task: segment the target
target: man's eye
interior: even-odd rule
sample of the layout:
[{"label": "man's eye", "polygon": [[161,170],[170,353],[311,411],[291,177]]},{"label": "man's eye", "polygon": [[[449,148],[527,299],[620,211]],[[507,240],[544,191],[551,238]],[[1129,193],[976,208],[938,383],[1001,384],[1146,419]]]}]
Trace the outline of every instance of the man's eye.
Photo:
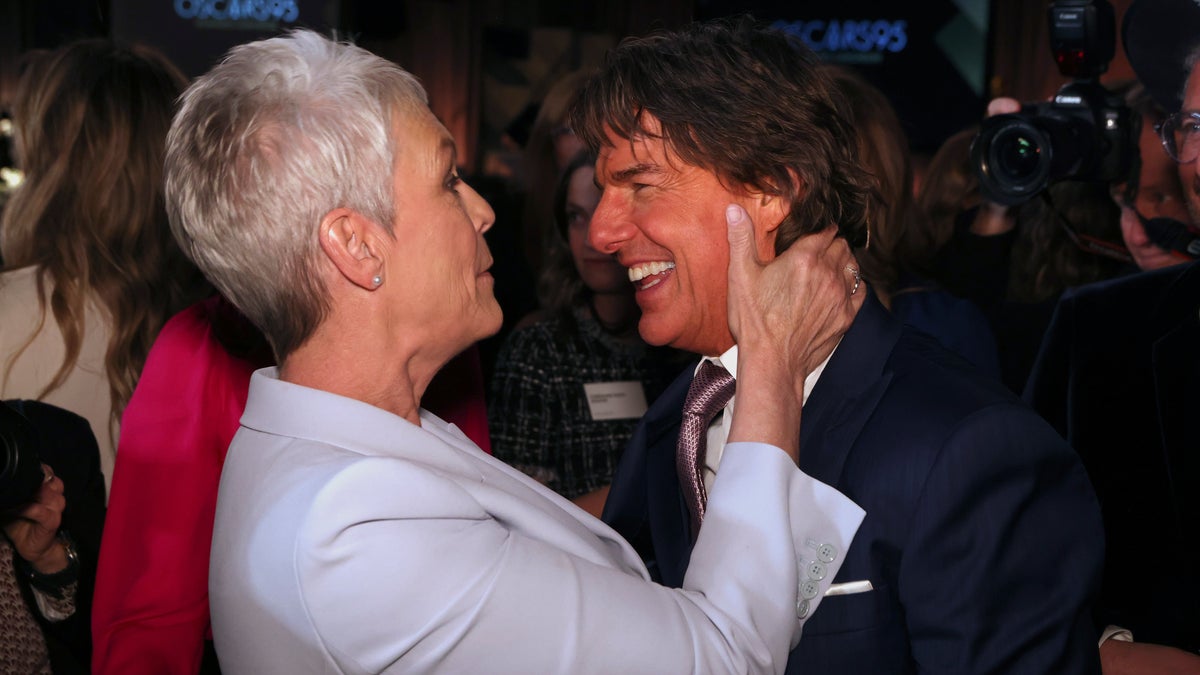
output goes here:
[{"label": "man's eye", "polygon": [[1200,131],[1200,121],[1194,118],[1190,118],[1184,121],[1183,121],[1180,128],[1182,133],[1186,135],[1193,135]]},{"label": "man's eye", "polygon": [[446,189],[454,191],[457,191],[458,186],[462,183],[461,179],[459,175],[455,173],[456,174],[450,174],[447,178],[445,184]]},{"label": "man's eye", "polygon": [[1161,204],[1176,201],[1176,197],[1169,193],[1161,191],[1152,191],[1150,196],[1154,204]]}]

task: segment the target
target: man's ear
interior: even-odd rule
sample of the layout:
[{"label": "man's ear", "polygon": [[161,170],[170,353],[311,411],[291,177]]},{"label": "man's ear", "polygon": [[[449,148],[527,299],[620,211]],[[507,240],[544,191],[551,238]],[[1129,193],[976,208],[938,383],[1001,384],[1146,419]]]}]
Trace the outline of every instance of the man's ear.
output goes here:
[{"label": "man's ear", "polygon": [[754,226],[756,247],[762,260],[769,260],[775,258],[774,247],[779,228],[785,219],[790,215],[792,204],[789,194],[799,194],[803,188],[798,174],[793,170],[789,170],[789,175],[792,182],[791,191],[778,189],[752,194],[751,203],[746,205]]},{"label": "man's ear", "polygon": [[347,281],[368,290],[373,290],[382,284],[384,263],[382,254],[384,233],[381,227],[370,219],[351,209],[339,208],[328,212],[321,221],[319,236],[320,245],[324,253]]}]

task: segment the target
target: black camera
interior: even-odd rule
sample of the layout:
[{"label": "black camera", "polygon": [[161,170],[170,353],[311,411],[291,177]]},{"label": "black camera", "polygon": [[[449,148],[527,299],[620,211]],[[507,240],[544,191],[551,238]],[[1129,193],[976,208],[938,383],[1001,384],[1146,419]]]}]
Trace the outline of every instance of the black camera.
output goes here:
[{"label": "black camera", "polygon": [[33,424],[7,401],[0,401],[0,512],[31,502],[36,494],[44,478],[39,451],[40,442],[38,433]]},{"label": "black camera", "polygon": [[1138,145],[1130,110],[1122,98],[1103,87],[1098,80],[1115,54],[1115,19],[1112,7],[1106,0],[1058,0],[1049,6],[1051,48],[1061,73],[1076,79],[1060,88],[1052,101],[1023,105],[1021,112],[985,118],[971,148],[971,157],[985,199],[1009,206],[1024,203],[1052,183],[1064,180],[1116,182],[1126,180]]}]

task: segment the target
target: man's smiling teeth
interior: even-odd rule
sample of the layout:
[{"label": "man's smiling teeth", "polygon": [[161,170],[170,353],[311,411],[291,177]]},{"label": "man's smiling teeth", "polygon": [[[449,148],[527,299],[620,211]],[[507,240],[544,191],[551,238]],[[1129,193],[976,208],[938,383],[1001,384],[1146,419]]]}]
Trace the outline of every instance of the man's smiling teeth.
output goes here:
[{"label": "man's smiling teeth", "polygon": [[673,262],[664,262],[658,261],[631,266],[628,270],[628,277],[631,282],[636,283],[649,276],[656,275],[676,267]]}]

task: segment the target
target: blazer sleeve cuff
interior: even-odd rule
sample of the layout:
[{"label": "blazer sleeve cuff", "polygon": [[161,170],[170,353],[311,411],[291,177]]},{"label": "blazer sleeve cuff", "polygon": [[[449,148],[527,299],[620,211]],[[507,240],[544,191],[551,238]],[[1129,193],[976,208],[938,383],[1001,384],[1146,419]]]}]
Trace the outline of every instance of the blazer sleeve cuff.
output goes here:
[{"label": "blazer sleeve cuff", "polygon": [[[865,515],[865,511],[840,492],[800,471],[785,452],[769,443],[735,442],[725,447],[718,476],[709,495],[706,514],[693,554],[685,585],[710,574],[727,579],[748,564],[745,556],[753,556],[756,564],[766,564],[777,583],[787,582],[774,590],[780,611],[792,618],[792,645],[798,642],[802,625],[814,613],[843,563],[847,551]],[[740,546],[736,551],[725,550],[732,545]]]}]

